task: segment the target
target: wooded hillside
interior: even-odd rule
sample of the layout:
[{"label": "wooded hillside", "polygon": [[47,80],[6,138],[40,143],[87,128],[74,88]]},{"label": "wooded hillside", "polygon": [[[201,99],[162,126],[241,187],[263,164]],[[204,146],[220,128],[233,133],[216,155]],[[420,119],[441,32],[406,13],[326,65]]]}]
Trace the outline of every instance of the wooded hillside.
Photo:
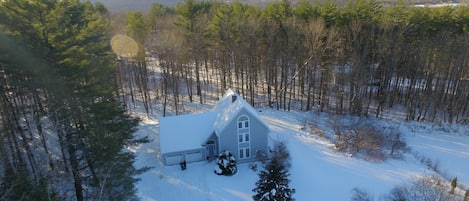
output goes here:
[{"label": "wooded hillside", "polygon": [[[215,91],[219,94],[227,88],[234,88],[255,106],[263,106],[286,110],[290,109],[380,117],[383,110],[390,110],[394,107],[404,108],[404,119],[409,120],[447,122],[454,123],[464,121],[468,115],[469,93],[468,86],[468,30],[469,10],[467,6],[445,7],[419,7],[403,4],[384,6],[376,1],[360,0],[339,5],[331,1],[323,3],[310,3],[304,0],[293,6],[287,0],[270,3],[263,8],[240,3],[224,4],[188,0],[173,9],[154,4],[146,16],[139,12],[127,13],[128,28],[134,23],[141,23],[142,31],[138,32],[127,29],[127,33],[134,37],[147,39],[140,45],[147,47],[148,52],[152,52],[162,69],[161,79],[153,83],[160,88],[148,87],[155,96],[150,100],[162,100],[165,108],[169,103],[176,114],[183,98],[203,103],[206,95]],[[136,15],[142,16],[140,21],[130,21]]]}]

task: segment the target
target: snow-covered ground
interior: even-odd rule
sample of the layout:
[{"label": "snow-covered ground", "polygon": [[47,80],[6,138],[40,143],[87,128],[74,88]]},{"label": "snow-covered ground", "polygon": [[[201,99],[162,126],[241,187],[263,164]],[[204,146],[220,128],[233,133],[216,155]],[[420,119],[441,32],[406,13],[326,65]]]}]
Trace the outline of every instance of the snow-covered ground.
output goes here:
[{"label": "snow-covered ground", "polygon": [[[388,191],[394,186],[408,182],[420,176],[436,174],[428,168],[414,155],[423,158],[430,159],[433,163],[437,163],[440,170],[448,178],[458,177],[458,184],[469,188],[469,127],[460,125],[443,125],[426,123],[394,121],[390,119],[367,119],[375,125],[379,125],[385,128],[397,128],[404,134],[411,151],[405,154],[404,159],[391,159],[381,163],[374,163],[359,159],[334,151],[331,143],[324,139],[314,136],[304,130],[305,122],[313,122],[316,127],[327,133],[332,132],[331,123],[335,117],[325,114],[280,111],[268,109],[262,109],[261,115],[271,129],[270,140],[278,140],[285,141],[290,152],[292,165],[290,171],[291,187],[297,189],[293,195],[298,201],[309,200],[350,200],[352,194],[351,190],[356,187],[367,190],[377,198]],[[248,164],[238,164],[238,172],[232,176],[219,176],[213,173],[215,161],[193,163],[187,164],[187,170],[181,171],[179,166],[163,166],[159,158],[158,117],[154,116],[149,118],[143,118],[137,135],[150,137],[153,141],[135,148],[137,159],[135,165],[139,167],[150,166],[154,168],[140,176],[141,180],[137,186],[139,195],[144,201],[163,200],[198,200],[251,200],[252,191],[258,178],[257,173],[250,169]]]}]

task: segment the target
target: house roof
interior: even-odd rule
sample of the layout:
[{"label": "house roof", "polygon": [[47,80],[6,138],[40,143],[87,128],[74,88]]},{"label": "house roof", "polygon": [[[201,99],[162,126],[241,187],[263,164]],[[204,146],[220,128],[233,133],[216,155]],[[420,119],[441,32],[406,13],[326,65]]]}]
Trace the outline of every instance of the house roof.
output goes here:
[{"label": "house roof", "polygon": [[[198,114],[191,114],[159,118],[160,140],[160,150],[162,154],[200,148],[215,130],[216,135],[222,132],[233,119],[238,116],[238,114],[243,108],[251,114],[251,117],[257,118],[267,129],[269,127],[264,123],[259,115],[250,104],[248,104],[245,100],[232,90],[228,89],[222,97],[214,107],[212,111]],[[232,98],[233,96],[237,97],[233,102]]]},{"label": "house roof", "polygon": [[[217,135],[225,129],[229,122],[231,122],[233,118],[237,117],[242,108],[246,109],[250,113],[252,117],[257,118],[267,129],[268,127],[261,118],[255,109],[241,97],[235,92],[231,89],[228,89],[223,96],[215,106],[212,111],[217,115],[215,120],[214,129]],[[232,96],[234,96],[237,98],[233,101]]]},{"label": "house roof", "polygon": [[204,142],[213,131],[213,123],[215,120],[216,114],[213,112],[206,112],[206,113],[183,115],[160,118],[159,120],[160,138],[160,150],[162,154],[173,152],[195,149],[200,148]]}]

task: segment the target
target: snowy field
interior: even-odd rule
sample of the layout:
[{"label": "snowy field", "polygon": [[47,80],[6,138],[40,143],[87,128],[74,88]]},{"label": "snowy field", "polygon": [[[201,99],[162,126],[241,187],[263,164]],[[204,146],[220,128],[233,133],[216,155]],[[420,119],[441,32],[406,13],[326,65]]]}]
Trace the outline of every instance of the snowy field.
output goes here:
[{"label": "snowy field", "polygon": [[[356,187],[368,191],[376,198],[389,191],[393,186],[409,182],[421,176],[430,176],[436,173],[429,169],[415,156],[426,158],[437,164],[444,177],[453,178],[457,176],[459,185],[463,185],[466,190],[469,186],[469,127],[461,125],[447,125],[413,122],[405,122],[389,119],[366,119],[376,125],[385,128],[397,128],[403,133],[411,150],[401,159],[391,159],[381,163],[374,163],[359,159],[334,151],[332,143],[309,133],[304,128],[306,122],[310,122],[326,134],[334,132],[330,124],[336,118],[325,114],[280,111],[268,109],[262,109],[261,116],[271,128],[270,141],[276,140],[285,141],[291,155],[292,162],[290,187],[295,188],[294,198],[299,201],[308,200],[350,200],[352,195],[351,190]],[[187,170],[181,171],[179,166],[163,166],[159,158],[159,144],[157,116],[146,117],[142,114],[134,114],[143,118],[137,135],[150,137],[152,142],[135,147],[137,154],[136,167],[152,166],[153,168],[140,176],[141,180],[137,186],[139,196],[145,201],[156,201],[187,200],[200,201],[205,200],[222,201],[251,200],[252,191],[258,178],[257,172],[250,169],[248,164],[238,164],[238,172],[231,177],[214,175],[213,170],[216,161],[192,163],[187,164]],[[210,106],[197,106],[197,113],[206,111]]]}]

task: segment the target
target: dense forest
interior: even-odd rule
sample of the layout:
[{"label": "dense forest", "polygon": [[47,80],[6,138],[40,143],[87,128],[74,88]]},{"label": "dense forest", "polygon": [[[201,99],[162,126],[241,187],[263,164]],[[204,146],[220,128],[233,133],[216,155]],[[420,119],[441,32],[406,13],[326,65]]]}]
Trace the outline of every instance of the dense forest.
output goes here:
[{"label": "dense forest", "polygon": [[[155,3],[147,12],[128,12],[114,15],[114,24],[127,24],[127,27],[115,28],[117,32],[125,30],[128,35],[136,39],[158,63],[162,72],[160,79],[155,81],[151,76],[144,79],[146,86],[138,87],[150,106],[153,100],[163,102],[164,110],[168,105],[177,115],[184,99],[204,103],[206,97],[214,92],[220,94],[227,88],[235,89],[255,106],[263,106],[286,110],[301,110],[380,117],[383,111],[397,108],[403,112],[406,120],[458,123],[466,120],[469,110],[468,55],[469,51],[468,34],[469,8],[465,6],[417,7],[401,3],[391,6],[384,6],[374,1],[363,0],[351,1],[341,6],[331,1],[316,4],[303,0],[294,5],[285,0],[272,2],[262,8],[240,3],[227,4],[188,0],[171,9]],[[155,69],[149,68],[138,79],[152,74]],[[139,86],[141,83],[128,83],[120,86]],[[141,58],[140,62],[150,63],[149,59]]]},{"label": "dense forest", "polygon": [[[187,0],[172,7],[154,4],[144,12],[136,11],[110,13],[103,4],[76,0],[5,0],[0,3],[0,200],[136,200],[136,176],[146,169],[137,169],[133,167],[134,154],[126,148],[147,141],[133,136],[139,120],[127,114],[129,109],[142,105],[148,114],[156,109],[165,115],[182,113],[186,102],[206,103],[222,94],[226,88],[233,88],[254,106],[281,109],[381,117],[384,111],[398,110],[404,119],[409,120],[458,123],[465,122],[469,112],[469,7],[417,7],[400,3],[396,5],[385,5],[372,0],[358,0],[339,5],[333,1],[312,2],[301,0],[293,4],[286,0],[271,2],[262,7],[237,2],[229,3]],[[111,42],[113,35],[128,36],[130,40]],[[116,44],[122,45],[127,54],[111,51]]]}]

